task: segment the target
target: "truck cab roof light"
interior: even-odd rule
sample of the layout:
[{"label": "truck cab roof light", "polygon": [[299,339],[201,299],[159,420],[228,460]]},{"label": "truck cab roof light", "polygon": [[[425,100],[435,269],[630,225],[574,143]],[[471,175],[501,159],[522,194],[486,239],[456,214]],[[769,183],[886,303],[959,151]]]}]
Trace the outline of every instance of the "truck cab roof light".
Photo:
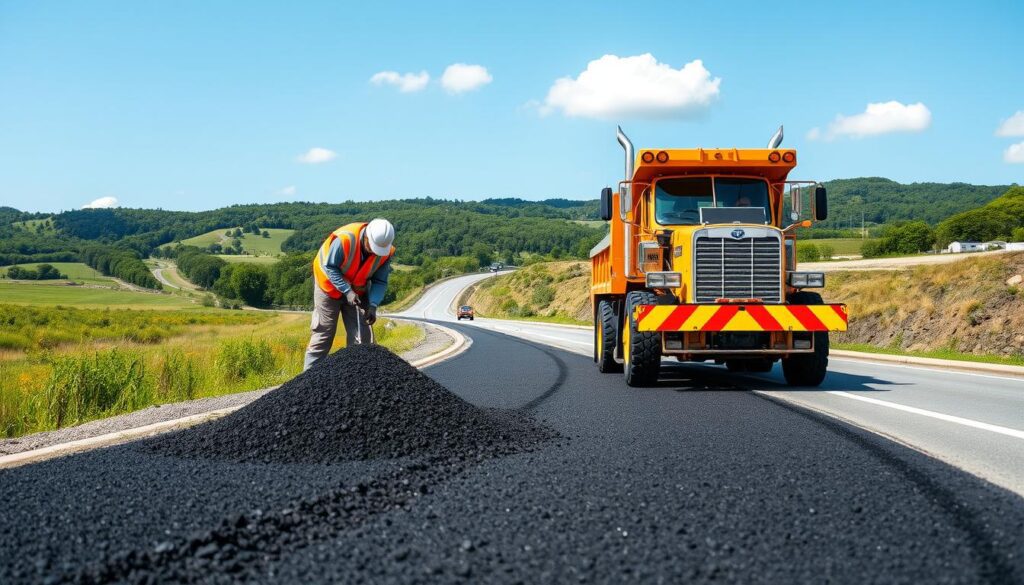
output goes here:
[{"label": "truck cab roof light", "polygon": [[780,161],[781,157],[780,153],[776,151],[772,151],[774,152],[769,153],[768,158],[769,161],[773,163],[777,163]]},{"label": "truck cab roof light", "polygon": [[659,151],[656,156],[657,162],[662,163],[668,162],[669,158],[669,154],[665,151]]},{"label": "truck cab roof light", "polygon": [[651,163],[654,161],[655,157],[654,153],[649,151],[645,151],[641,156],[641,158],[644,163]]},{"label": "truck cab roof light", "polygon": [[782,155],[782,159],[785,163],[789,164],[794,162],[795,158],[795,154],[792,152],[787,152]]}]

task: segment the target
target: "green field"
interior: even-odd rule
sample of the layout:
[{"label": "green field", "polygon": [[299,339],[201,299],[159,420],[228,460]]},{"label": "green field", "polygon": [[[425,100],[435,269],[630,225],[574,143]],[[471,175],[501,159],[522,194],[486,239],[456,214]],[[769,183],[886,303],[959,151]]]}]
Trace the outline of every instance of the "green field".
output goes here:
[{"label": "green field", "polygon": [[838,238],[836,239],[798,239],[797,243],[798,249],[809,244],[813,244],[819,247],[826,246],[831,247],[834,255],[841,256],[861,256],[861,246],[867,241],[871,241],[870,239],[850,238]]},{"label": "green field", "polygon": [[[254,256],[282,256],[281,244],[296,230],[288,229],[265,228],[264,231],[269,232],[270,237],[266,238],[250,234],[244,234],[239,239],[245,253]],[[182,241],[181,244],[205,248],[212,244],[217,243],[224,245],[229,245],[234,238],[224,235],[230,228],[225,228],[208,232]],[[172,243],[163,245],[163,247],[176,245]]]},{"label": "green field", "polygon": [[18,228],[35,233],[38,227],[42,224],[43,228],[42,233],[47,234],[52,234],[56,232],[52,224],[52,219],[48,218],[46,219],[28,220],[20,222],[15,222],[10,224],[17,228]]},{"label": "green field", "polygon": [[[48,263],[55,268],[62,274],[66,275],[69,280],[81,282],[112,284],[113,280],[109,277],[103,275],[98,271],[83,263],[61,262],[52,262]],[[29,263],[25,264],[19,264],[15,266],[27,269],[36,269],[41,263]],[[0,276],[5,276],[12,266],[0,267]]]},{"label": "green field", "polygon": [[261,256],[239,255],[218,255],[216,256],[230,263],[245,263],[268,264],[273,264],[277,262],[279,258],[276,256]]},{"label": "green field", "polygon": [[0,281],[0,300],[6,303],[28,305],[64,305],[90,307],[106,307],[152,309],[185,308],[200,307],[183,296],[161,293],[138,292],[108,288],[69,285],[60,280],[53,283],[20,283]]}]

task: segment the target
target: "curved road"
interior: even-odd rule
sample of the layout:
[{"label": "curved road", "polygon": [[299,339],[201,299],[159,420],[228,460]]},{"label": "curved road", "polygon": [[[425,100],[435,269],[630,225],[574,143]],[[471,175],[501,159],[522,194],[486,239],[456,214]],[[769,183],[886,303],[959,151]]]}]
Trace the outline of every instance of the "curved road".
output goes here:
[{"label": "curved road", "polygon": [[[353,462],[330,465],[245,464],[157,457],[128,445],[0,472],[6,507],[0,518],[0,583],[70,580],[84,562],[94,580],[248,582],[465,582],[540,583],[589,582],[888,583],[1018,583],[1024,581],[1024,502],[1019,495],[882,435],[793,404],[794,391],[780,389],[773,376],[736,377],[716,367],[674,365],[659,388],[628,389],[620,376],[598,374],[584,345],[588,330],[488,320],[452,324],[447,312],[456,292],[480,274],[436,286],[403,316],[442,320],[473,339],[468,351],[426,372],[474,404],[519,410],[532,415],[562,435],[535,451],[477,462],[419,487],[418,497],[390,500],[391,479],[421,472],[430,462]],[[898,389],[920,385],[920,373],[838,362],[828,384],[854,395],[913,401]],[[980,429],[949,422],[944,432],[970,442]],[[811,390],[796,397],[806,401],[833,394]],[[907,423],[928,416],[896,410]],[[1012,425],[1019,412],[1006,412],[1002,425]],[[1000,433],[984,431],[994,449]],[[958,414],[981,417],[985,407]],[[843,405],[861,400],[829,397]],[[359,481],[360,490],[339,489]],[[1003,383],[984,378],[984,387]]]}]

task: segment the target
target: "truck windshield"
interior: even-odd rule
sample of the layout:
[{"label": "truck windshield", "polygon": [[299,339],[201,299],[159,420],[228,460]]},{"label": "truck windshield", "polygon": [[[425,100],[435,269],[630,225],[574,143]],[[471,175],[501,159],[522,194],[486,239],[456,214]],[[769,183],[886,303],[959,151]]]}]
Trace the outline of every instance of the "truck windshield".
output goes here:
[{"label": "truck windshield", "polygon": [[696,224],[700,222],[700,209],[706,207],[760,207],[765,209],[765,216],[772,218],[767,183],[760,179],[723,177],[689,177],[687,178],[664,179],[657,182],[655,192],[655,209],[657,222],[662,225],[685,224]]}]

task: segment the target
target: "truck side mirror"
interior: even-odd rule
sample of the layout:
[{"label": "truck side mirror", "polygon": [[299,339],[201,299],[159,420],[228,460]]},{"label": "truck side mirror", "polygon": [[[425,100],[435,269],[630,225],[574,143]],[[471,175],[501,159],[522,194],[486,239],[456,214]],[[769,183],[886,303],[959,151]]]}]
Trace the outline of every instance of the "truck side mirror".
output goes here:
[{"label": "truck side mirror", "polygon": [[612,197],[613,193],[611,187],[606,187],[601,190],[599,213],[602,220],[607,221],[612,218]]},{"label": "truck side mirror", "polygon": [[818,185],[815,190],[815,205],[814,212],[815,220],[820,221],[826,220],[828,215],[828,205],[826,189],[823,185]]}]

